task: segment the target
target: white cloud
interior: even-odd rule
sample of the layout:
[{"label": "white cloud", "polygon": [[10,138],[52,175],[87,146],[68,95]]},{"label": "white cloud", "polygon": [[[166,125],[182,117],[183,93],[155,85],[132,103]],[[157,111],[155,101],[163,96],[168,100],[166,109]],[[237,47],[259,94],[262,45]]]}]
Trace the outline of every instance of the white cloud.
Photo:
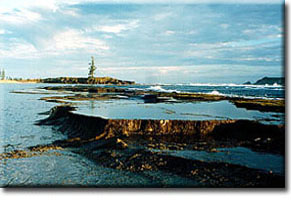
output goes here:
[{"label": "white cloud", "polygon": [[7,33],[6,32],[4,29],[0,29],[0,35],[3,34]]},{"label": "white cloud", "polygon": [[167,18],[171,16],[173,14],[168,12],[166,13],[160,13],[156,15],[153,16],[154,20],[159,21]]},{"label": "white cloud", "polygon": [[98,39],[85,36],[79,31],[73,29],[69,29],[69,30],[56,34],[52,39],[52,45],[46,45],[50,48],[47,49],[58,50],[63,50],[61,51],[68,50],[73,50],[82,49],[91,51],[98,50],[107,50],[110,48],[104,42]]},{"label": "white cloud", "polygon": [[233,49],[240,50],[250,50],[261,47],[268,44],[270,42],[274,42],[274,38],[280,38],[281,36],[281,34],[277,34],[275,35],[270,35],[264,38],[259,39],[255,40],[250,40],[230,41],[226,42],[206,43],[190,43],[189,45],[191,50],[189,51],[193,51],[210,50],[208,51],[215,50],[220,51]]},{"label": "white cloud", "polygon": [[186,34],[193,35],[200,33],[196,30],[192,30],[190,31]]},{"label": "white cloud", "polygon": [[199,50],[192,50],[184,52],[183,56],[186,58],[191,57],[203,58],[207,58],[209,59],[210,57],[209,56],[211,55],[211,58],[217,58],[219,56],[217,56],[219,52],[215,50],[210,50],[204,51],[206,50],[201,50],[197,49]]},{"label": "white cloud", "polygon": [[33,45],[24,41],[22,41],[15,39],[13,39],[9,41],[9,45],[0,43],[0,57],[5,58],[11,58],[9,57],[16,58],[34,58],[36,57],[38,52],[37,51]]},{"label": "white cloud", "polygon": [[103,37],[106,39],[110,39],[114,37],[110,35],[104,35]]},{"label": "white cloud", "polygon": [[279,59],[276,59],[268,57],[247,57],[243,58],[236,58],[236,60],[245,61],[264,61],[266,62],[279,61]]},{"label": "white cloud", "polygon": [[97,29],[100,31],[110,33],[120,33],[122,31],[127,30],[127,29],[126,25],[122,24],[117,24],[119,25],[107,26],[102,26]]},{"label": "white cloud", "polygon": [[167,32],[166,30],[164,34],[168,36],[175,34],[175,31],[167,30]]},{"label": "white cloud", "polygon": [[271,25],[263,24],[261,25],[252,27],[251,29],[246,29],[242,31],[242,33],[248,36],[252,36],[257,34],[260,35],[265,34],[269,34],[270,32],[271,31],[277,33],[282,33],[282,27],[277,25]]},{"label": "white cloud", "polygon": [[273,39],[278,38],[282,38],[283,36],[283,34],[273,34],[266,36],[266,38]]},{"label": "white cloud", "polygon": [[191,43],[189,44],[190,46],[195,48],[196,49],[201,49],[199,50],[206,49],[220,48],[222,47],[231,46],[231,42],[218,42],[216,43]]},{"label": "white cloud", "polygon": [[162,73],[166,73],[172,71],[178,71],[182,69],[180,68],[187,67],[194,67],[192,66],[122,66],[118,67],[107,67],[101,68],[98,70],[105,71],[115,72],[126,71],[136,71],[140,70],[145,71],[154,71]]},{"label": "white cloud", "polygon": [[57,9],[57,4],[56,6],[57,0],[37,0],[39,1],[31,0],[1,0],[0,3],[0,12],[9,12],[13,10],[14,9],[28,9],[33,7],[50,9],[54,10]]},{"label": "white cloud", "polygon": [[41,16],[39,13],[31,11],[25,9],[21,9],[13,12],[4,13],[0,13],[0,22],[3,22],[13,24],[22,24],[39,21],[39,20],[43,18]]},{"label": "white cloud", "polygon": [[136,28],[139,26],[139,20],[133,20],[126,23],[122,23],[113,25],[110,25],[96,26],[92,28],[85,29],[86,32],[101,31],[99,32],[111,33],[118,34],[124,31],[125,31]]},{"label": "white cloud", "polygon": [[74,17],[80,17],[80,15],[76,10],[76,9],[71,8],[69,9],[61,9],[58,11],[65,15],[68,15]]},{"label": "white cloud", "polygon": [[221,52],[227,50],[229,50],[232,46],[232,42],[219,42],[215,43],[193,43],[189,44],[190,48],[189,50],[185,51],[183,56],[186,57],[195,57],[211,59],[220,58],[218,57],[222,56]]},{"label": "white cloud", "polygon": [[79,31],[73,29],[69,29],[69,30],[55,34],[52,38],[42,42],[41,48],[36,48],[31,44],[25,41],[16,39],[10,39],[8,44],[7,42],[3,43],[0,42],[0,57],[6,58],[9,57],[13,57],[27,59],[45,57],[53,55],[62,55],[81,52],[93,53],[97,53],[101,55],[105,54],[109,49],[109,46],[103,41],[96,38],[85,36]]},{"label": "white cloud", "polygon": [[[227,42],[207,43],[193,43],[189,44],[190,48],[189,50],[185,51],[183,56],[186,58],[189,57],[193,57],[209,59],[219,59],[224,58],[228,54],[225,52],[233,51],[246,52],[254,49],[260,47],[257,45],[253,45],[248,41],[242,41],[238,42],[234,41],[231,41]],[[231,58],[227,57],[228,60],[231,60]]]},{"label": "white cloud", "polygon": [[229,24],[220,24],[220,25],[223,29],[227,29],[229,26]]}]

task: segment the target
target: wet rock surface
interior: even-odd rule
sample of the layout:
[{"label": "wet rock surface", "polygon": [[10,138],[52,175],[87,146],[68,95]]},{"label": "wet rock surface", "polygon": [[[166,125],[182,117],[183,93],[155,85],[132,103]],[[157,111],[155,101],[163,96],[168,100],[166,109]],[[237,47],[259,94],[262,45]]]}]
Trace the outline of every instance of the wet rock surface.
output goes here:
[{"label": "wet rock surface", "polygon": [[50,112],[50,116],[46,119],[38,121],[36,125],[53,125],[57,126],[58,130],[64,133],[70,138],[80,138],[80,140],[87,140],[91,138],[104,139],[108,139],[118,137],[146,137],[153,141],[153,137],[159,141],[180,143],[195,144],[201,140],[207,141],[205,148],[210,145],[212,140],[214,145],[222,145],[223,143],[227,146],[246,146],[258,151],[263,151],[281,154],[284,154],[285,125],[268,125],[253,121],[247,120],[206,120],[202,121],[180,120],[145,120],[131,119],[133,120],[106,119],[78,114],[70,112],[75,108],[64,105],[55,107]]},{"label": "wet rock surface", "polygon": [[[50,125],[69,137],[65,140],[57,140],[51,144],[34,146],[27,149],[27,153],[23,153],[16,151],[6,155],[6,158],[16,158],[28,156],[37,156],[38,152],[42,153],[52,150],[70,149],[75,152],[105,167],[120,170],[128,171],[150,177],[154,180],[161,178],[150,174],[157,172],[163,172],[172,174],[193,181],[182,187],[285,187],[284,172],[278,174],[271,171],[255,169],[236,164],[224,162],[207,162],[202,160],[176,156],[168,152],[198,151],[207,152],[214,154],[221,151],[220,148],[245,147],[251,148],[253,151],[284,155],[284,126],[280,125],[265,125],[253,121],[241,120],[222,120],[200,121],[170,120],[119,120],[105,119],[80,115],[71,112],[74,108],[67,106],[59,106],[52,109],[48,118],[37,122],[38,125]],[[152,187],[179,187],[176,185],[158,184]],[[137,184],[136,187],[141,186]]]}]

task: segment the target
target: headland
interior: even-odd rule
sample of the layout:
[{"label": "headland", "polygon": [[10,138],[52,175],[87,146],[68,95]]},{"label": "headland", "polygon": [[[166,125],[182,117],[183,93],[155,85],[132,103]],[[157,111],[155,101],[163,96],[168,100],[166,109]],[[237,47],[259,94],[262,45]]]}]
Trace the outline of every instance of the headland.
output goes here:
[{"label": "headland", "polygon": [[134,81],[130,81],[122,80],[110,77],[91,77],[87,78],[81,77],[56,77],[58,78],[54,78],[34,79],[22,79],[4,80],[0,80],[0,83],[50,83],[55,84],[53,83],[60,84],[98,84],[117,85],[128,85],[135,84],[135,82]]}]

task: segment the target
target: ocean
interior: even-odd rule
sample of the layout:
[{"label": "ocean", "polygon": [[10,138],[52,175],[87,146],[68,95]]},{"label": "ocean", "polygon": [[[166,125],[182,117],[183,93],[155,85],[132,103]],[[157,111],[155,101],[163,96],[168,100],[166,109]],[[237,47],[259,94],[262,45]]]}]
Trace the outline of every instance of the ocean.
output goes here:
[{"label": "ocean", "polygon": [[207,94],[211,94],[227,96],[235,97],[256,98],[280,99],[284,98],[285,94],[285,90],[284,86],[278,85],[277,84],[271,85],[252,85],[230,84],[204,84],[194,83],[192,84],[168,84],[142,85],[124,86],[127,88],[134,90],[145,90],[163,92],[191,92]]}]

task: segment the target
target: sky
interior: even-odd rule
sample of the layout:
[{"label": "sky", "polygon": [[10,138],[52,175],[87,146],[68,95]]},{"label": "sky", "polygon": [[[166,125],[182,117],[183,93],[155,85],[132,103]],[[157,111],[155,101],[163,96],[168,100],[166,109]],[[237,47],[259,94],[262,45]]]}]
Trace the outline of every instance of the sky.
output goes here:
[{"label": "sky", "polygon": [[109,76],[126,80],[131,80],[141,83],[242,83],[246,81],[255,81],[265,76],[280,77],[283,72],[283,14],[284,2],[280,0],[257,0],[255,5],[252,0],[220,0],[214,1],[210,0],[198,1],[191,0],[173,1],[174,0],[142,1],[118,0],[106,2],[99,0],[0,0],[0,68],[5,69],[7,77],[38,78],[67,76],[84,77],[88,76],[88,69],[91,56],[95,56],[95,63],[97,67],[96,76]]}]

